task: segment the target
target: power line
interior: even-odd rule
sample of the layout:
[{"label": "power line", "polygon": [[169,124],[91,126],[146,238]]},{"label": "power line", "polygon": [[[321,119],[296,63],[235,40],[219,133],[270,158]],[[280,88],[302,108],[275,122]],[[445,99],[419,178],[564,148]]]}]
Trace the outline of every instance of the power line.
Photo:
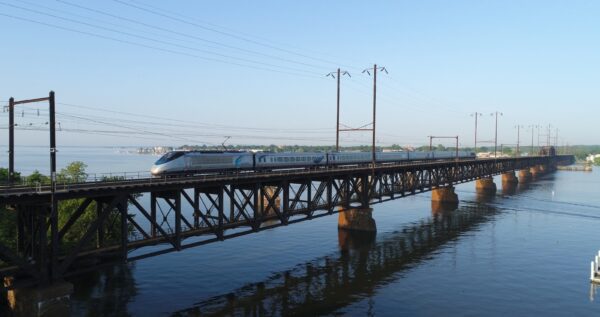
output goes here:
[{"label": "power line", "polygon": [[[339,56],[334,56],[330,54],[316,51],[292,45],[288,43],[284,44],[280,43],[276,43],[272,39],[268,39],[254,34],[250,34],[242,32],[226,27],[212,23],[200,20],[194,17],[186,16],[186,15],[171,11],[138,1],[131,0],[128,2],[134,3],[140,6],[149,8],[171,14],[175,16],[208,25],[214,28],[221,29],[229,32],[230,33],[236,33],[243,37],[256,39],[260,40],[264,45],[265,41],[268,45],[282,47],[288,47],[292,49],[306,51],[315,54],[322,55],[326,55],[335,59],[339,61]],[[337,62],[334,63],[330,61],[324,60],[323,61],[346,67],[349,67],[348,65],[340,64]],[[356,70],[360,70],[356,67],[351,67],[355,69]],[[357,63],[359,61],[353,60]]]},{"label": "power line", "polygon": [[157,30],[189,38],[206,43],[208,43],[222,47],[262,56],[287,62],[319,69],[324,68],[321,66],[284,58],[278,56],[255,51],[211,40],[189,34],[158,26],[121,16],[113,14],[100,10],[88,7],[62,0],[55,0],[61,3],[84,10],[111,17],[117,19],[140,25]]},{"label": "power line", "polygon": [[106,108],[101,108],[77,104],[67,103],[57,103],[57,104],[70,107],[80,108],[109,113],[127,115],[143,118],[155,119],[164,121],[168,121],[181,123],[185,123],[195,125],[203,125],[212,128],[228,128],[226,129],[235,128],[248,130],[263,131],[271,131],[275,132],[290,131],[304,132],[302,131],[331,131],[331,128],[320,128],[308,129],[288,128],[283,129],[267,128],[260,128],[244,126],[240,126],[238,125],[234,126],[215,124],[196,121],[176,119],[165,117],[148,115],[144,114],[120,111],[110,110]]},{"label": "power line", "polygon": [[[172,46],[201,53],[208,54],[239,61],[247,63],[251,63],[264,66],[284,69],[297,72],[302,72],[315,75],[320,75],[320,73],[312,72],[290,67],[282,66],[253,60],[220,53],[210,51],[189,46],[161,40],[145,36],[113,29],[108,27],[101,26],[86,22],[80,21],[74,19],[58,16],[54,14],[47,13],[10,4],[0,2],[0,5],[8,6],[37,14],[50,17],[68,22],[82,25],[118,34],[136,38],[157,43],[159,44]],[[195,55],[200,58],[207,58],[205,57]]]},{"label": "power line", "polygon": [[173,54],[196,58],[211,61],[248,68],[259,70],[298,76],[312,78],[321,78],[318,76],[313,76],[285,71],[278,70],[231,62],[208,57],[204,57],[192,54],[159,47],[131,41],[116,38],[94,33],[69,28],[49,23],[39,21],[23,17],[0,13],[0,16],[8,17],[15,20],[28,22],[53,28],[94,37],[140,47]]},{"label": "power line", "polygon": [[159,12],[155,10],[149,9],[136,5],[122,1],[118,0],[113,0],[113,1],[121,4],[127,6],[149,13],[169,19],[182,23],[197,27],[205,30],[213,32],[250,43],[295,55],[310,59],[312,60],[324,62],[328,64],[336,64],[338,63],[318,58],[295,52],[285,49],[268,44],[253,40],[245,37],[215,29],[216,28],[207,27],[194,22],[187,19],[183,19],[167,14]]}]

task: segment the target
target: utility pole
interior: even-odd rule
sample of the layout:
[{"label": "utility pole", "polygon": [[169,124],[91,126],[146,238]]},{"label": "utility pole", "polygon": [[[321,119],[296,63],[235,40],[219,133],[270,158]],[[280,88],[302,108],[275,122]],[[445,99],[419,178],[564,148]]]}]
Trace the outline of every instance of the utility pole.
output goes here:
[{"label": "utility pole", "polygon": [[476,155],[477,153],[477,135],[478,121],[478,117],[483,115],[480,113],[476,112],[473,114],[470,115],[475,117],[475,125],[474,142],[474,151]]},{"label": "utility pole", "polygon": [[532,135],[531,136],[531,147],[529,156],[532,156],[534,152],[534,134],[535,128],[539,127],[536,125],[530,125],[529,128],[531,128]]},{"label": "utility pole", "polygon": [[14,110],[15,102],[13,96],[9,100],[9,147],[8,151],[9,155],[9,161],[8,180],[9,184],[13,184],[14,180]]},{"label": "utility pole", "polygon": [[385,67],[379,67],[375,63],[372,69],[368,68],[361,73],[366,73],[371,76],[370,71],[374,72],[373,73],[373,104],[372,139],[372,162],[373,168],[375,167],[376,157],[376,143],[375,145],[376,139],[376,102],[377,72],[382,71],[388,73]]},{"label": "utility pole", "polygon": [[537,134],[538,132],[537,144],[538,150],[540,146],[540,131],[541,125],[537,125]]},{"label": "utility pole", "polygon": [[520,157],[520,131],[521,125],[518,125],[516,126],[518,134],[517,139],[517,143],[516,156],[519,157]]},{"label": "utility pole", "polygon": [[504,115],[500,112],[496,111],[496,112],[491,114],[493,117],[495,114],[495,131],[494,150],[494,156],[496,159],[497,153],[497,144],[498,126],[498,115]]},{"label": "utility pole", "polygon": [[548,126],[547,142],[547,145],[548,147],[551,146],[551,127],[552,127],[550,123]]},{"label": "utility pole", "polygon": [[[51,91],[48,97],[39,98],[15,101],[12,96],[9,100],[9,161],[9,165],[8,180],[10,184],[14,183],[14,178],[15,174],[14,169],[14,130],[16,125],[14,122],[14,107],[17,105],[48,101],[50,105],[50,121],[51,125],[55,120],[54,113],[54,92]],[[52,143],[55,139],[55,135],[54,124],[50,128],[51,137],[50,142],[51,154],[51,172],[54,171],[55,172],[55,153],[54,155],[56,145]],[[53,165],[54,169],[52,169]]]},{"label": "utility pole", "polygon": [[51,161],[50,164],[51,178],[53,185],[52,191],[54,191],[54,185],[56,181],[56,141],[55,118],[55,95],[54,91],[50,91],[48,100],[49,102],[49,113],[50,119],[49,117],[50,131],[50,157]]},{"label": "utility pole", "polygon": [[58,253],[59,245],[58,232],[59,234],[58,225],[58,203],[55,197],[57,177],[56,172],[56,140],[55,117],[55,92],[50,90],[48,100],[49,104],[50,144],[50,160],[51,182],[51,203],[50,226],[51,235],[52,255],[52,259],[51,261],[52,265],[51,270],[53,277],[57,276],[58,264],[58,260],[56,257]]},{"label": "utility pole", "polygon": [[[341,71],[339,67],[336,72],[332,72],[326,75],[327,77],[331,77],[335,79],[337,79],[337,110],[336,131],[336,152],[339,152],[339,142],[340,122],[339,124],[340,118],[340,80],[342,75],[346,75],[350,77],[351,77],[350,73],[346,71]],[[337,76],[336,78],[336,74],[337,72]]]}]

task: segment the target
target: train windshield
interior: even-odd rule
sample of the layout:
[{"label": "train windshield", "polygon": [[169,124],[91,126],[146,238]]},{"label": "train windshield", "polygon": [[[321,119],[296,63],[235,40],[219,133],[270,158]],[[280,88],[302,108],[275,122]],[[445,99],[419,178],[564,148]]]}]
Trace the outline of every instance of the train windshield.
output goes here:
[{"label": "train windshield", "polygon": [[184,155],[184,152],[168,152],[155,162],[155,165],[158,165],[166,163],[180,157]]}]

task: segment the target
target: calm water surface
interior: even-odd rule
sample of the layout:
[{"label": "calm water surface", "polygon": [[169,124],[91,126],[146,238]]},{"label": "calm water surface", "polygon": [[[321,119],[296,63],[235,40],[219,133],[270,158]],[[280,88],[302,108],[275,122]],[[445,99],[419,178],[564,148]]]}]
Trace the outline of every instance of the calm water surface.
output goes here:
[{"label": "calm water surface", "polygon": [[[132,264],[107,268],[75,279],[75,293],[72,297],[72,311],[74,316],[106,316],[302,315],[455,316],[564,316],[568,314],[593,316],[599,308],[589,283],[589,263],[600,247],[598,229],[600,222],[600,172],[558,172],[511,192],[499,190],[493,198],[477,197],[473,182],[457,186],[460,203],[459,209],[448,212],[432,210],[429,193],[375,205],[373,214],[379,230],[375,236],[346,235],[337,231],[337,216],[331,216],[139,261]],[[107,172],[114,166],[130,172],[133,166],[145,170],[156,157],[120,154],[112,149],[89,149],[89,155],[75,151],[77,156],[99,172]]]}]

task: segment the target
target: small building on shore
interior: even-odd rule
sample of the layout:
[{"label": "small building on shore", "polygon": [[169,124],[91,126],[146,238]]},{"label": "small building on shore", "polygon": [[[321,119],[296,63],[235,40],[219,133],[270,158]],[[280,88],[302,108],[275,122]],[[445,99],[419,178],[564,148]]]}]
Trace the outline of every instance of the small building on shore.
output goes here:
[{"label": "small building on shore", "polygon": [[589,162],[593,163],[595,160],[600,158],[600,154],[591,154],[586,157],[586,161]]}]

